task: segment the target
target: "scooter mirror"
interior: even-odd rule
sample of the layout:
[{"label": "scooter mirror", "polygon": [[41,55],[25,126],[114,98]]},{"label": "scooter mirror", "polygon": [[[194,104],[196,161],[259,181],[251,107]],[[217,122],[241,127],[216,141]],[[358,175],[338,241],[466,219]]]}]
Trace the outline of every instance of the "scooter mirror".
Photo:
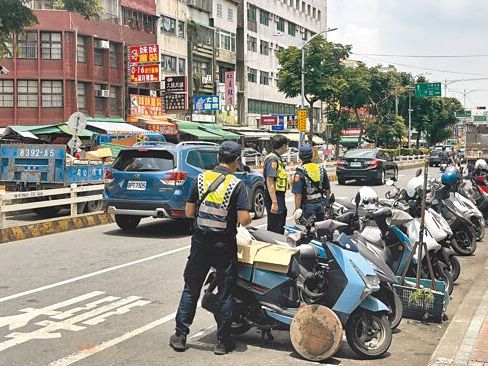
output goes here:
[{"label": "scooter mirror", "polygon": [[296,221],[297,220],[301,218],[303,214],[303,210],[302,209],[298,209],[294,212],[293,217]]},{"label": "scooter mirror", "polygon": [[334,203],[335,201],[335,195],[336,194],[332,193],[329,199],[328,204],[330,205]]},{"label": "scooter mirror", "polygon": [[361,196],[359,192],[358,192],[355,197],[355,201],[356,207],[359,206],[359,205],[361,201]]},{"label": "scooter mirror", "polygon": [[393,186],[394,185],[394,181],[390,179],[386,180],[385,184],[389,186]]},{"label": "scooter mirror", "polygon": [[391,195],[390,191],[387,191],[385,194],[385,198],[390,199],[391,199]]},{"label": "scooter mirror", "polygon": [[415,176],[418,177],[422,174],[422,169],[418,169],[416,172]]}]

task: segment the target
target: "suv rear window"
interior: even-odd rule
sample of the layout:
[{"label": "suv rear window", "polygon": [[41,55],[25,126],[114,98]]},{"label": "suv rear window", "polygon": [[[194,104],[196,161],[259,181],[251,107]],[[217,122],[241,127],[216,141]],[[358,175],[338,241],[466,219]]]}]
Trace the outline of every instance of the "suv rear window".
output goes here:
[{"label": "suv rear window", "polygon": [[114,163],[113,168],[120,171],[138,172],[155,171],[167,171],[175,168],[174,156],[170,152],[162,150],[146,150],[142,149],[140,150],[129,150],[121,151],[118,157]]},{"label": "suv rear window", "polygon": [[368,149],[358,149],[356,150],[350,150],[345,153],[344,157],[347,158],[374,158],[376,154],[376,150]]},{"label": "suv rear window", "polygon": [[191,166],[205,170],[211,170],[215,168],[218,164],[218,156],[217,151],[207,150],[189,150],[186,161]]}]

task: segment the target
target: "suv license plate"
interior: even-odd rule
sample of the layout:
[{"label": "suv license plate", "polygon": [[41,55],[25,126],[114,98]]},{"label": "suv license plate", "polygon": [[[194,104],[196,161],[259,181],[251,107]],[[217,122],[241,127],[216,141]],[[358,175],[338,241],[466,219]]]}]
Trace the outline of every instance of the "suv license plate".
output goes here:
[{"label": "suv license plate", "polygon": [[147,182],[145,181],[128,181],[127,188],[127,190],[146,190],[146,186]]},{"label": "suv license plate", "polygon": [[352,167],[360,167],[362,166],[361,162],[351,162],[350,165]]}]

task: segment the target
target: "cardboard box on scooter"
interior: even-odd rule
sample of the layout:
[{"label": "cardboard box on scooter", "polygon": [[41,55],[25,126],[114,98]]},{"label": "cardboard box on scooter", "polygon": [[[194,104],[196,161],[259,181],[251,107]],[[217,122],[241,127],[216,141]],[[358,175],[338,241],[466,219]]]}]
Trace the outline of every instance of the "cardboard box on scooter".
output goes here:
[{"label": "cardboard box on scooter", "polygon": [[283,246],[252,240],[250,243],[246,241],[238,241],[237,245],[238,247],[238,261],[241,263],[253,265],[254,268],[266,270],[281,273],[286,273],[288,272],[292,257],[298,250],[295,248],[290,247],[288,248]]}]

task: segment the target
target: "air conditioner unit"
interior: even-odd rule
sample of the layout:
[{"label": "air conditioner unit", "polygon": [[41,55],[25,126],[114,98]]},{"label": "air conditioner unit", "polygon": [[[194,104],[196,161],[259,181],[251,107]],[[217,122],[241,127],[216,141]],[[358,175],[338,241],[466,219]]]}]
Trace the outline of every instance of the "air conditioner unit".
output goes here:
[{"label": "air conditioner unit", "polygon": [[110,96],[110,91],[108,90],[96,90],[96,97],[109,98]]},{"label": "air conditioner unit", "polygon": [[110,47],[110,42],[105,40],[96,40],[95,43],[95,48],[102,49],[109,49]]},{"label": "air conditioner unit", "polygon": [[203,76],[202,79],[202,83],[205,84],[210,84],[212,81],[212,76],[210,75],[205,75],[207,76]]}]

